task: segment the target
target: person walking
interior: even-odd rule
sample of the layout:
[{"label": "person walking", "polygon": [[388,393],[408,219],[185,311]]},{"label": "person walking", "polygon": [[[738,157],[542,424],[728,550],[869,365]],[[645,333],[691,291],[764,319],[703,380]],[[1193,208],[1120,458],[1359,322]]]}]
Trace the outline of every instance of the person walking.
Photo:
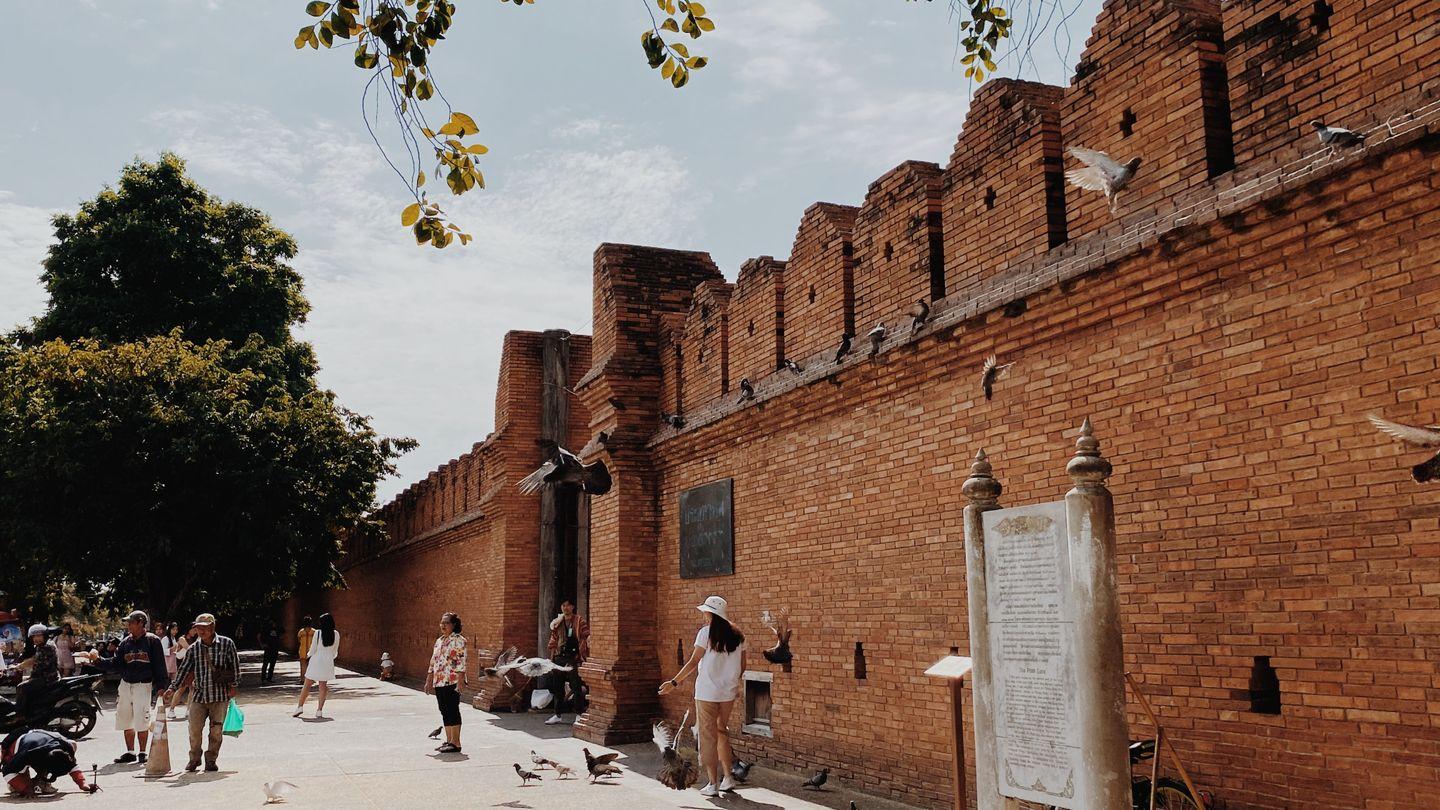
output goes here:
[{"label": "person walking", "polygon": [[734,756],[727,732],[729,716],[734,702],[740,694],[744,668],[745,642],[743,634],[729,622],[727,614],[728,604],[721,596],[709,596],[697,609],[708,616],[708,623],[698,631],[690,658],[678,673],[660,686],[659,695],[667,695],[692,674],[696,672],[695,699],[698,727],[697,740],[702,768],[709,781],[700,791],[706,798],[734,788],[733,778]]},{"label": "person walking", "polygon": [[457,753],[461,751],[460,736],[462,720],[459,706],[460,700],[459,690],[468,686],[467,663],[467,639],[461,634],[462,624],[460,617],[451,611],[442,615],[440,622],[440,634],[434,645],[423,691],[435,694],[441,716],[446,741],[435,750],[441,753]]},{"label": "person walking", "polygon": [[302,618],[301,627],[297,633],[297,656],[300,662],[301,678],[305,677],[307,669],[309,652],[315,633],[312,617],[307,615]]},{"label": "person walking", "polygon": [[313,687],[318,683],[318,703],[315,718],[324,718],[323,710],[328,694],[328,681],[335,679],[335,661],[338,653],[339,637],[332,615],[327,613],[321,615],[318,620],[318,637],[314,639],[308,651],[309,665],[307,672],[303,679],[303,685],[297,708],[292,716],[299,718],[302,714],[305,703]]},{"label": "person walking", "polygon": [[208,749],[203,751],[206,771],[218,771],[218,755],[221,747],[224,722],[229,700],[234,696],[239,680],[239,659],[234,640],[215,632],[215,615],[204,613],[196,617],[193,626],[199,639],[187,649],[174,678],[164,696],[169,701],[178,685],[185,684],[191,688],[191,702],[187,705],[189,730],[190,756],[185,770],[192,772],[201,767],[202,741],[208,721]]},{"label": "person walking", "polygon": [[273,681],[280,648],[281,632],[279,627],[275,621],[271,620],[268,624],[267,629],[261,633],[259,639],[263,652],[261,675],[261,683],[267,683]]},{"label": "person walking", "polygon": [[60,631],[55,640],[59,676],[63,678],[74,674],[76,667],[74,652],[78,650],[79,641],[75,634],[71,623],[66,622],[61,625]]},{"label": "person walking", "polygon": [[[577,716],[584,712],[585,700],[584,695],[585,687],[579,673],[581,664],[588,658],[590,629],[586,620],[576,612],[574,603],[567,599],[561,602],[561,612],[551,622],[547,649],[551,659],[556,665],[570,667],[569,671],[553,670],[549,677],[549,688],[555,702],[555,710],[552,716],[545,721],[547,725],[564,724],[564,713],[572,712]],[[570,695],[567,701],[565,693],[568,685]]]},{"label": "person walking", "polygon": [[[136,610],[127,615],[125,622],[128,633],[120,643],[116,655],[102,664],[101,668],[115,670],[120,676],[115,710],[116,728],[124,733],[126,752],[113,761],[118,764],[145,763],[151,718],[150,714],[156,692],[170,680],[164,667],[164,652],[159,638],[147,631],[148,617],[143,611]],[[135,747],[137,736],[139,743],[138,755]]]}]

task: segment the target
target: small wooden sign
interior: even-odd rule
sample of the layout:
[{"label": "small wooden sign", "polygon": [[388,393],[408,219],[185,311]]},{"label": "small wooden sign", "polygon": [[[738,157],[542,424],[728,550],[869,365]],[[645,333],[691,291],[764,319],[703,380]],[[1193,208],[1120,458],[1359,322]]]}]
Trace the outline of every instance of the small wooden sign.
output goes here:
[{"label": "small wooden sign", "polygon": [[680,543],[680,576],[685,579],[734,574],[733,509],[733,479],[727,478],[684,491],[679,496]]}]

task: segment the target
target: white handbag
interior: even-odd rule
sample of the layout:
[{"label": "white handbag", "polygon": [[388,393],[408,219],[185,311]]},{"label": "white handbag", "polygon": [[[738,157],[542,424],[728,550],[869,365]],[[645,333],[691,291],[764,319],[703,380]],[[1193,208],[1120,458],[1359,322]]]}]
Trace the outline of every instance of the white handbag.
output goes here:
[{"label": "white handbag", "polygon": [[530,701],[532,709],[538,710],[546,708],[553,701],[553,696],[550,690],[546,689],[535,689],[532,693]]}]

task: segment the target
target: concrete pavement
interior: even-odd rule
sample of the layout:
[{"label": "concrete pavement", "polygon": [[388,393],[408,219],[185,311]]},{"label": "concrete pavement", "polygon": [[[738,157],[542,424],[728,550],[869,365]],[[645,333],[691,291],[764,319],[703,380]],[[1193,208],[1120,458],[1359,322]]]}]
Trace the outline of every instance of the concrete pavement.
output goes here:
[{"label": "concrete pavement", "polygon": [[[758,810],[847,807],[853,798],[863,810],[904,810],[904,806],[834,788],[819,793],[799,790],[800,777],[754,769],[748,786],[726,798],[706,799],[695,790],[676,793],[653,779],[660,757],[652,744],[611,749],[589,746],[593,754],[619,749],[625,775],[609,784],[588,784],[580,742],[571,738],[569,726],[544,726],[544,714],[491,714],[464,706],[463,753],[439,755],[426,735],[439,724],[434,699],[416,690],[340,669],[323,720],[315,719],[313,694],[304,720],[290,717],[298,694],[298,663],[282,660],[275,683],[258,686],[258,656],[245,653],[245,684],[238,699],[247,716],[244,735],[224,740],[218,773],[180,773],[154,780],[137,778],[144,766],[110,764],[124,749],[121,734],[114,730],[111,697],[93,735],[80,743],[79,758],[86,771],[96,762],[102,792],[91,796],[76,793],[68,779],[56,784],[64,793],[52,799],[0,800],[0,804],[59,804],[87,808],[233,808],[263,805],[262,783],[283,778],[300,788],[285,806],[321,808],[409,808],[472,807],[638,809],[663,808]],[[531,749],[576,769],[581,778],[556,781],[554,771],[544,771],[544,781],[522,788],[511,764],[518,762],[529,770]],[[187,726],[183,719],[170,725],[172,767],[178,771],[187,762]]]}]

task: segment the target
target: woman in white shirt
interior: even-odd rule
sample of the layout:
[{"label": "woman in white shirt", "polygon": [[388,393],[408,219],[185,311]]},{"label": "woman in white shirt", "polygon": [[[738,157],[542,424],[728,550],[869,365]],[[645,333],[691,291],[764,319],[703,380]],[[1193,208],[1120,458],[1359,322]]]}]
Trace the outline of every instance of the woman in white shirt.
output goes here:
[{"label": "woman in white shirt", "polygon": [[317,619],[318,632],[312,642],[308,651],[308,663],[299,702],[293,716],[300,717],[303,712],[303,708],[312,688],[318,683],[318,703],[315,718],[324,718],[323,710],[328,694],[328,681],[335,678],[335,663],[338,653],[339,636],[332,615],[327,613]]},{"label": "woman in white shirt", "polygon": [[744,667],[745,640],[743,634],[728,621],[726,599],[711,595],[697,609],[708,616],[708,624],[698,631],[690,659],[674,677],[660,686],[659,695],[667,695],[693,673],[697,674],[695,689],[698,730],[697,736],[702,768],[710,781],[700,790],[703,796],[712,797],[734,788],[733,777],[734,755],[727,734],[728,721],[734,701],[740,696]]}]

